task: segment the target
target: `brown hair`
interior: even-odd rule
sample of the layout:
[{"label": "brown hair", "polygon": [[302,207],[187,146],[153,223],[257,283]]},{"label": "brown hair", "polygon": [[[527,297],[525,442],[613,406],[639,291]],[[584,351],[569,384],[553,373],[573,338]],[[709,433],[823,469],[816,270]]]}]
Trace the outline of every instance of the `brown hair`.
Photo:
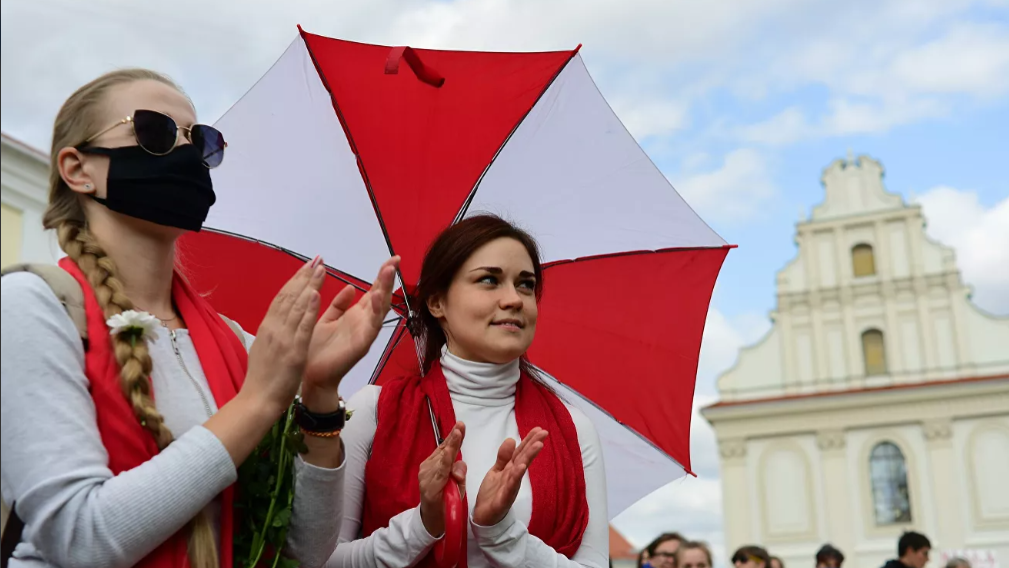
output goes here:
[{"label": "brown hair", "polygon": [[644,564],[646,552],[649,558],[655,556],[659,546],[670,541],[676,541],[681,543],[681,547],[688,540],[680,534],[675,532],[663,533],[655,539],[644,549],[639,557],[638,562],[639,568]]},{"label": "brown hair", "polygon": [[732,559],[734,565],[736,559],[740,558],[751,559],[755,559],[760,561],[764,564],[765,568],[770,568],[770,556],[767,550],[758,546],[753,545],[749,546],[744,546],[737,550]]},{"label": "brown hair", "polygon": [[[440,358],[442,349],[447,339],[439,321],[429,310],[427,301],[447,293],[456,275],[471,255],[486,244],[501,238],[514,239],[523,245],[533,262],[536,279],[535,294],[538,301],[542,293],[543,273],[538,246],[533,238],[526,232],[505,220],[493,215],[484,214],[471,217],[452,225],[441,233],[432,244],[425,256],[418,285],[412,299],[415,304],[416,313],[411,320],[411,331],[423,344],[422,359],[422,369],[424,373],[429,371],[432,364]],[[535,378],[539,377],[523,357],[523,369]]]},{"label": "brown hair", "polygon": [[[80,268],[92,286],[106,318],[134,308],[126,294],[124,285],[117,275],[116,265],[90,231],[80,195],[71,190],[61,175],[58,162],[59,152],[65,148],[76,147],[107,125],[99,122],[103,119],[102,106],[109,92],[116,87],[143,80],[156,81],[183,92],[172,80],[156,72],[142,69],[126,69],[105,74],[80,88],[69,97],[56,116],[50,157],[49,202],[43,217],[43,227],[56,230],[61,248]],[[166,448],[174,439],[154,403],[150,378],[152,362],[146,340],[134,342],[113,335],[112,340],[116,359],[120,367],[120,377],[123,394],[130,403],[137,419],[154,437],[160,450]],[[216,537],[208,514],[202,511],[190,524],[189,555],[192,568],[214,568],[219,564]]]},{"label": "brown hair", "polygon": [[699,550],[706,556],[709,568],[713,568],[713,557],[709,547],[706,543],[699,541],[690,541],[682,543],[677,553],[678,557],[678,565],[682,566],[682,558],[681,558],[685,551],[692,550]]}]

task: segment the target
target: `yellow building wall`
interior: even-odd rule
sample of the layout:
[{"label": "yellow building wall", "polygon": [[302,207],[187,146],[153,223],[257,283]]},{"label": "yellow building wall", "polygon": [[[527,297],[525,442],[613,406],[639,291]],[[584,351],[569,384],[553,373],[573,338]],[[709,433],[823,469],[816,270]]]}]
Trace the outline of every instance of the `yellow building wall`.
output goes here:
[{"label": "yellow building wall", "polygon": [[20,261],[22,245],[23,225],[22,216],[22,212],[6,204],[2,204],[2,218],[0,218],[0,229],[2,229],[2,234],[0,234],[0,245],[2,245],[2,255],[0,255],[0,267],[5,268]]}]

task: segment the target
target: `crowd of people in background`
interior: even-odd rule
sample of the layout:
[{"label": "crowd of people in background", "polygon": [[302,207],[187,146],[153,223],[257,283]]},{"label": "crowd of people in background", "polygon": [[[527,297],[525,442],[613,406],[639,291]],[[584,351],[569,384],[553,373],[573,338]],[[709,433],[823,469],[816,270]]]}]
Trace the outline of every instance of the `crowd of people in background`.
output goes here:
[{"label": "crowd of people in background", "polygon": [[[661,534],[640,552],[637,564],[638,568],[712,568],[714,564],[711,551],[707,543],[689,540],[677,532]],[[929,561],[932,545],[925,535],[915,532],[906,532],[898,539],[897,557],[887,562],[882,568],[925,568]],[[780,557],[772,556],[766,548],[755,545],[748,545],[738,549],[731,558],[731,565],[735,568],[787,568],[784,562]],[[830,544],[825,544],[815,555],[815,568],[843,568],[845,557],[842,551]],[[942,568],[971,568],[970,562],[962,558],[953,558]]]}]

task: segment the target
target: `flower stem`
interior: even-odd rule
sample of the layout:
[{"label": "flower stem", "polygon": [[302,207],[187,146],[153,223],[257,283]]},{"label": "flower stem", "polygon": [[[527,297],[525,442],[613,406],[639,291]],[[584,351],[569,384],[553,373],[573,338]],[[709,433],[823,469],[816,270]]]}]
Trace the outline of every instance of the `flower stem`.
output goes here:
[{"label": "flower stem", "polygon": [[[255,568],[258,564],[265,550],[266,544],[266,535],[267,531],[273,522],[276,511],[276,506],[280,491],[287,469],[287,455],[286,450],[287,436],[293,422],[293,406],[287,410],[285,418],[284,428],[280,434],[280,448],[276,478],[275,488],[271,493],[271,500],[270,505],[259,539],[260,545],[249,565],[251,568]],[[276,550],[275,565],[276,567],[276,560],[280,558],[280,550]]]}]

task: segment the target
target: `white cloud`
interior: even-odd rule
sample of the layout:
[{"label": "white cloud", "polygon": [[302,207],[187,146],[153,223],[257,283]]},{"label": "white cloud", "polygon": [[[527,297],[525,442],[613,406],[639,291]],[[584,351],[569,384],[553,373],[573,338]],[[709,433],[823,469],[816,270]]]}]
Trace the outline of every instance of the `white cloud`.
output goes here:
[{"label": "white cloud", "polygon": [[1009,27],[994,25],[957,25],[944,37],[896,55],[890,67],[892,84],[902,85],[904,89],[926,93],[965,93],[985,97],[995,97],[1009,92]]},{"label": "white cloud", "polygon": [[[586,60],[603,89],[637,137],[668,136],[688,125],[692,108],[709,105],[709,94],[720,89],[744,96],[762,97],[811,85],[826,85],[835,99],[854,94],[870,95],[873,106],[898,94],[909,101],[915,93],[960,93],[992,95],[1006,91],[1005,26],[960,23],[975,0],[918,3],[899,0],[856,0],[838,5],[806,3],[801,0],[721,0],[717,6],[685,0],[456,0],[452,2],[414,0],[278,1],[178,0],[170,4],[139,4],[125,0],[94,0],[90,2],[13,0],[2,2],[4,128],[36,145],[45,145],[55,109],[74,87],[109,69],[129,65],[149,66],[173,74],[190,92],[206,120],[214,119],[255,82],[295,36],[297,22],[316,33],[369,42],[460,49],[521,50],[566,49],[583,42]],[[940,24],[953,30],[935,40],[934,28]]]},{"label": "white cloud", "polygon": [[974,300],[980,307],[998,314],[1009,314],[1009,234],[1009,196],[989,209],[980,203],[976,192],[941,186],[932,189],[914,199],[921,204],[927,221],[927,231],[930,237],[955,249],[959,268],[962,272],[965,282],[975,288]]},{"label": "white cloud", "polygon": [[804,34],[775,40],[765,56],[769,68],[757,68],[773,90],[788,91],[803,85],[824,85],[836,96],[863,95],[883,100],[906,99],[919,95],[955,92],[975,96],[989,96],[993,85],[1002,82],[1002,77],[984,77],[984,71],[1000,70],[1005,64],[1005,42],[1009,37],[1009,28],[997,20],[978,23],[971,11],[978,2],[970,0],[950,0],[942,2],[908,2],[900,0],[884,0],[868,3],[852,2],[830,7],[829,13],[806,14],[806,24],[820,16],[815,35]]},{"label": "white cloud", "polygon": [[769,316],[755,312],[747,312],[730,319],[716,309],[710,309],[707,317],[700,355],[697,384],[697,395],[704,397],[716,397],[715,381],[718,375],[727,370],[734,364],[741,348],[755,343],[769,331],[771,324]]},{"label": "white cloud", "polygon": [[704,219],[729,222],[743,220],[753,217],[762,205],[776,194],[769,170],[763,156],[754,150],[745,148],[733,151],[726,156],[720,168],[710,171],[691,175],[681,180],[673,180],[673,184],[688,203],[697,210]]},{"label": "white cloud", "polygon": [[938,3],[881,2],[869,15],[848,5],[823,22],[814,38],[802,35],[792,49],[770,50],[759,73],[742,73],[736,80],[737,92],[753,92],[755,96],[796,91],[808,87],[824,87],[829,91],[828,109],[819,115],[803,106],[792,106],[764,120],[729,130],[732,136],[744,141],[775,145],[790,144],[809,139],[887,132],[895,127],[945,116],[966,105],[990,101],[1009,93],[1009,24],[969,21],[970,2],[963,0]]},{"label": "white cloud", "polygon": [[847,99],[836,99],[829,102],[829,112],[812,123],[800,107],[790,107],[765,121],[736,129],[736,136],[746,142],[774,145],[785,145],[808,139],[879,133],[885,132],[897,126],[914,123],[922,119],[943,116],[949,112],[948,106],[933,98],[920,98],[912,100],[873,102],[853,102]]},{"label": "white cloud", "polygon": [[[191,94],[205,120],[215,119],[263,74],[296,36],[296,23],[314,33],[376,43],[459,49],[518,50],[569,49],[583,41],[587,61],[608,96],[623,101],[632,130],[646,134],[670,133],[684,123],[684,103],[667,100],[667,72],[678,67],[725,60],[759,35],[755,23],[775,20],[802,0],[772,0],[756,3],[745,0],[725,0],[721,10],[687,0],[632,0],[616,3],[606,0],[458,0],[451,2],[412,0],[371,0],[275,2],[271,0],[177,0],[170,4],[139,4],[126,0],[95,0],[91,2],[13,0],[2,2],[3,128],[35,145],[45,146],[57,107],[75,87],[104,72],[122,66],[146,66],[172,74]],[[693,92],[681,85],[678,92]]]},{"label": "white cloud", "polygon": [[762,122],[741,127],[736,130],[736,135],[741,139],[747,142],[774,145],[790,144],[811,135],[814,129],[809,123],[804,111],[798,107],[794,106],[785,109],[776,115]]}]

